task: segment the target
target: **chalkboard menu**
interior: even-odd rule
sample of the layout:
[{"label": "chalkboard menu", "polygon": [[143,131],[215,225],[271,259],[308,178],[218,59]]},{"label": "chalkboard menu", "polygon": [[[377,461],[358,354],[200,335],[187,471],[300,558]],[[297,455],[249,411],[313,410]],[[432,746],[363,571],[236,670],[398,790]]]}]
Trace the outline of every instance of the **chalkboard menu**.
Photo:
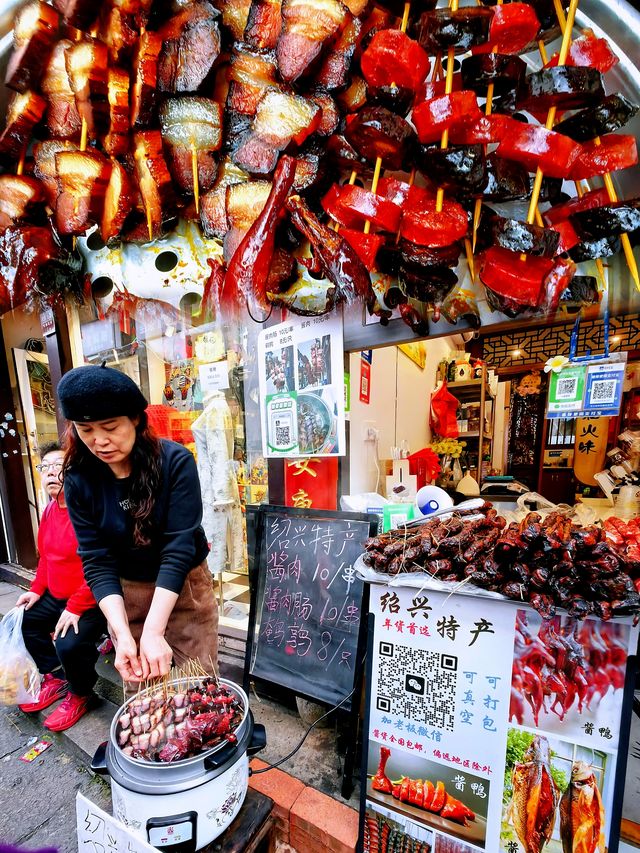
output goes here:
[{"label": "chalkboard menu", "polygon": [[284,507],[262,506],[256,535],[255,588],[252,597],[246,670],[248,675],[289,688],[297,694],[333,705],[338,703],[352,691],[363,648],[361,629],[364,586],[352,567],[362,551],[365,538],[375,533],[376,520],[364,514],[306,510]]}]

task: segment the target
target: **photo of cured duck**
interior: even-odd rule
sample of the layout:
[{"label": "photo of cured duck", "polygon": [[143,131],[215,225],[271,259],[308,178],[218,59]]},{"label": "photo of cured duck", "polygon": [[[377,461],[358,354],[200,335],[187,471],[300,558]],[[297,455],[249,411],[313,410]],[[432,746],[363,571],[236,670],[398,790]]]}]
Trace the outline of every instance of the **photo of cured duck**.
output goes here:
[{"label": "photo of cured duck", "polygon": [[484,847],[486,839],[486,820],[490,783],[460,767],[447,767],[441,764],[371,741],[368,756],[368,768],[367,797],[375,803],[383,806],[392,813],[403,815],[419,825],[431,827],[456,838]]},{"label": "photo of cured duck", "polygon": [[[516,621],[509,720],[513,723],[556,732],[570,737],[582,730],[587,722],[597,732],[619,716],[625,680],[629,639],[629,626],[590,619],[582,621],[564,615],[545,620],[530,611],[518,610]],[[615,746],[615,742],[610,740],[607,746]]]},{"label": "photo of cured duck", "polygon": [[605,837],[606,825],[604,804],[614,777],[607,765],[610,758],[606,753],[588,749],[569,742],[516,729],[509,729],[508,738],[500,851],[506,853],[605,853]]}]

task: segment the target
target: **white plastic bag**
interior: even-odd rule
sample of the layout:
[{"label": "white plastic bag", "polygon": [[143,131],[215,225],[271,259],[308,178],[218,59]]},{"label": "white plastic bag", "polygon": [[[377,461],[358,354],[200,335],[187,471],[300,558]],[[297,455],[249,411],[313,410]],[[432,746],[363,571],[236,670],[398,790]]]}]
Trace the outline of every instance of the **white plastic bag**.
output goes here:
[{"label": "white plastic bag", "polygon": [[0,705],[14,705],[30,703],[36,701],[40,687],[40,675],[33,659],[27,650],[22,635],[23,607],[15,607],[4,616],[0,624]]}]

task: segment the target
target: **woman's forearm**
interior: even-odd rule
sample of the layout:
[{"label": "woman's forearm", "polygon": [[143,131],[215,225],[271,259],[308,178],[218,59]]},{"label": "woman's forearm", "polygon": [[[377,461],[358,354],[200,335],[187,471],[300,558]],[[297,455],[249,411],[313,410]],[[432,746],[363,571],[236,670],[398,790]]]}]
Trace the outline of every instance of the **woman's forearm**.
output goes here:
[{"label": "woman's forearm", "polygon": [[123,596],[114,594],[106,596],[100,600],[99,606],[109,624],[110,630],[116,639],[121,635],[130,633],[128,619],[126,613]]},{"label": "woman's forearm", "polygon": [[144,623],[143,631],[159,635],[164,635],[172,612],[178,599],[178,594],[162,587],[156,587],[153,597],[151,605]]}]

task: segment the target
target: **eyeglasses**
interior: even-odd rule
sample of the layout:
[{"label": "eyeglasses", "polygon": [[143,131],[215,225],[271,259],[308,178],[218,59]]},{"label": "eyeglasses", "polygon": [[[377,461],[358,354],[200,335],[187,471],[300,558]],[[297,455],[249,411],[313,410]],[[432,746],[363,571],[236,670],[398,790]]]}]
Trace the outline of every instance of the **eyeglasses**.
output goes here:
[{"label": "eyeglasses", "polygon": [[37,471],[40,473],[45,473],[50,470],[55,471],[60,471],[63,469],[64,463],[60,462],[54,463],[42,463],[35,466]]}]

